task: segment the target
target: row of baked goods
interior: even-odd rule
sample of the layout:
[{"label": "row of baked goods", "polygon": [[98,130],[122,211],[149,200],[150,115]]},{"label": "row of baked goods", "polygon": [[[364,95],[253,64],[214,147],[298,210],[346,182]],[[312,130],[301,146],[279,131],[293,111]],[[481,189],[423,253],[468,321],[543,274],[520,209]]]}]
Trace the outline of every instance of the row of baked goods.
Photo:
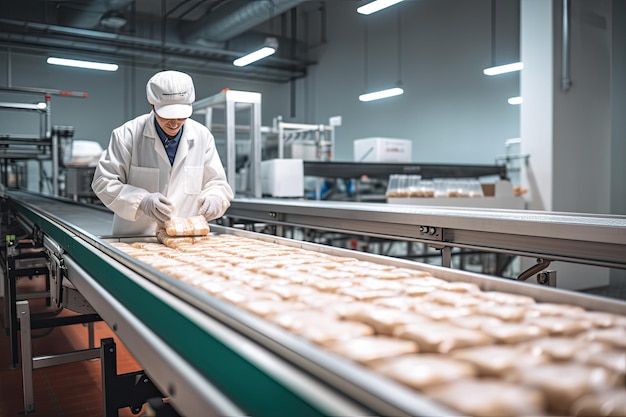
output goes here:
[{"label": "row of baked goods", "polygon": [[150,243],[114,244],[122,251],[198,289],[265,319],[337,355],[411,388],[466,415],[485,416],[593,415],[626,415],[626,316],[600,311],[589,311],[574,305],[539,302],[525,295],[485,290],[470,282],[449,282],[422,271],[398,267],[227,234],[212,234],[201,238],[168,240],[165,244]]}]

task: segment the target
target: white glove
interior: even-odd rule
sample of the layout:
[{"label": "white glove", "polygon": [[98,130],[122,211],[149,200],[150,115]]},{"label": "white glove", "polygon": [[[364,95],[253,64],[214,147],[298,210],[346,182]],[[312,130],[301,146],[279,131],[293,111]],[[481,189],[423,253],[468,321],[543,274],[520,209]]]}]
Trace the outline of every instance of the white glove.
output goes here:
[{"label": "white glove", "polygon": [[215,196],[209,196],[199,199],[198,203],[200,204],[199,214],[205,217],[208,221],[219,217],[222,213],[222,202],[220,198]]},{"label": "white glove", "polygon": [[173,210],[173,203],[160,193],[148,193],[143,199],[138,206],[145,214],[158,222],[163,223],[171,219],[171,217]]}]

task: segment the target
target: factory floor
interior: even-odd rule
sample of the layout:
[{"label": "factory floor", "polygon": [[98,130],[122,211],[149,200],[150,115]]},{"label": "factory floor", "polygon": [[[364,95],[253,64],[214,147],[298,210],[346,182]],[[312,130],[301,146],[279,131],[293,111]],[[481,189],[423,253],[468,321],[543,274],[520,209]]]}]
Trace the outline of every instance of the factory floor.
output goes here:
[{"label": "factory floor", "polygon": [[[33,382],[35,410],[26,415],[24,406],[21,369],[11,369],[10,341],[6,331],[0,335],[0,417],[28,416],[55,417],[74,417],[103,416],[102,393],[101,364],[99,359],[41,368],[33,370]],[[32,341],[33,357],[51,354],[64,353],[89,347],[87,326],[83,323],[46,329],[32,330]],[[140,370],[138,363],[104,322],[94,322],[95,346],[99,348],[101,338],[114,338],[117,350],[117,370],[118,374]],[[17,282],[18,292],[41,291],[41,285],[45,285],[44,279],[36,277],[32,279],[22,278]],[[31,299],[29,303],[31,315],[41,314],[54,314],[59,312],[55,308],[46,307],[44,299]],[[3,329],[7,323],[4,311],[4,298],[0,298],[0,303]],[[119,416],[137,416],[127,407],[119,410]],[[63,309],[57,317],[75,314]]]}]

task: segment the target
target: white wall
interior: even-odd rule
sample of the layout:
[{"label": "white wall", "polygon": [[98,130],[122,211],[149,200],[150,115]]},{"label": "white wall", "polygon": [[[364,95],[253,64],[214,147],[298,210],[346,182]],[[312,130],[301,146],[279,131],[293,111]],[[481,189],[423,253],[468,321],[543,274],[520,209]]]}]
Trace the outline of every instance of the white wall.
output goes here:
[{"label": "white wall", "polygon": [[[337,130],[336,160],[353,160],[352,140],[365,137],[393,137],[413,140],[413,158],[415,162],[464,163],[494,163],[496,155],[503,154],[505,139],[519,136],[519,108],[505,103],[508,97],[519,95],[519,76],[515,74],[492,78],[482,75],[482,69],[491,64],[491,2],[487,0],[473,1],[439,0],[435,1],[408,1],[370,16],[358,15],[354,2],[329,2],[329,43],[320,52],[320,62],[305,81],[307,90],[306,119],[312,122],[323,122],[335,114],[343,117],[344,125]],[[393,86],[398,80],[396,13],[401,13],[401,78],[405,91],[403,96],[364,104],[358,101],[358,95],[365,92],[365,64],[369,89]],[[500,11],[512,6],[513,18],[503,13],[498,32],[498,58],[506,63],[519,58],[519,45],[505,40],[518,37],[505,31],[517,29],[517,2],[499,2]],[[366,23],[368,32],[368,60],[364,62],[364,33]]]},{"label": "white wall", "polygon": [[[530,155],[525,178],[531,191],[529,208],[540,210],[600,213],[609,213],[611,202],[611,149],[612,145],[611,120],[611,69],[612,63],[611,0],[599,0],[591,2],[583,0],[572,0],[570,11],[569,62],[571,85],[563,86],[563,53],[562,9],[560,1],[521,0],[521,52],[525,67],[522,74],[522,94],[524,99],[521,116],[521,151]],[[550,266],[557,271],[557,281],[560,288],[577,289],[603,286],[609,283],[611,273],[608,269],[556,262]],[[521,263],[525,267],[530,266],[534,260]]]}]

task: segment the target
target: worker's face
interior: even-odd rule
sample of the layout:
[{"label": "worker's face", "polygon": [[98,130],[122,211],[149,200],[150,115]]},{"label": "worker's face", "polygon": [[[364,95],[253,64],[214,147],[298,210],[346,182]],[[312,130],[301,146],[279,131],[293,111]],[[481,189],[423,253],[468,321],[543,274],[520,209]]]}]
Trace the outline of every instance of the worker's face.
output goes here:
[{"label": "worker's face", "polygon": [[160,117],[155,110],[155,116],[159,125],[163,130],[165,134],[171,137],[176,136],[182,127],[187,118],[172,119],[168,119]]}]

